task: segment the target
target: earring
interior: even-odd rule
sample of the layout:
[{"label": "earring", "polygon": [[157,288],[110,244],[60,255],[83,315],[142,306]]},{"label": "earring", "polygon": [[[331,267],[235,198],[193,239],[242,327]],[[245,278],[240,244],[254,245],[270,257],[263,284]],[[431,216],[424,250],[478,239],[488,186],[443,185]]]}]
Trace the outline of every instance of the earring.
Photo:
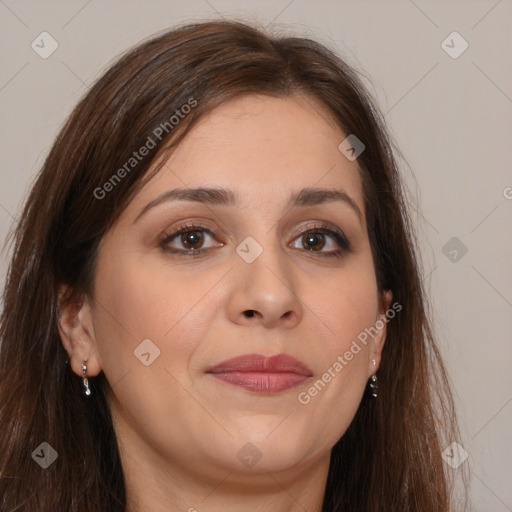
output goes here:
[{"label": "earring", "polygon": [[371,395],[373,398],[377,398],[378,394],[377,395],[378,389],[378,385],[377,378],[376,374],[370,377],[369,386]]},{"label": "earring", "polygon": [[81,366],[82,370],[82,381],[84,389],[84,393],[87,397],[91,395],[91,391],[89,385],[88,379],[86,376],[87,367],[86,364],[87,361],[83,361]]}]

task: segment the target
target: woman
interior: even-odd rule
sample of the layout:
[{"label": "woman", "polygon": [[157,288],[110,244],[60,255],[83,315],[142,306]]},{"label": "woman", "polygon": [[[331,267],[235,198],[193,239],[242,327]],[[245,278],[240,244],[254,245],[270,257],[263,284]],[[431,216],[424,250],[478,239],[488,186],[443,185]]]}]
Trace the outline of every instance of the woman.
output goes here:
[{"label": "woman", "polygon": [[449,511],[450,488],[440,455],[457,431],[446,377],[429,325],[412,233],[393,152],[381,118],[352,69],[320,44],[302,38],[270,37],[244,24],[220,21],[185,26],[156,37],[125,54],[87,93],[62,129],[33,188],[14,236],[14,251],[4,295],[0,368],[0,493],[1,510],[60,511],[218,510],[325,511]]}]

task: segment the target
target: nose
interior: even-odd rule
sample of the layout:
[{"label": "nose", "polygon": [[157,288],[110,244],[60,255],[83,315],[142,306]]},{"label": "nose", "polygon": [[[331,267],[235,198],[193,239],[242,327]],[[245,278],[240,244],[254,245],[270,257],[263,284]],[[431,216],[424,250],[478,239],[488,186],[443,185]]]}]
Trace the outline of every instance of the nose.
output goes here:
[{"label": "nose", "polygon": [[298,295],[298,285],[296,276],[290,266],[290,260],[277,249],[273,251],[265,250],[253,263],[247,263],[240,258],[236,263],[234,271],[231,276],[232,282],[232,289],[227,308],[227,312],[230,320],[238,325],[253,326],[260,325],[267,328],[281,327],[289,329],[294,327],[300,323],[303,315],[303,304]]}]

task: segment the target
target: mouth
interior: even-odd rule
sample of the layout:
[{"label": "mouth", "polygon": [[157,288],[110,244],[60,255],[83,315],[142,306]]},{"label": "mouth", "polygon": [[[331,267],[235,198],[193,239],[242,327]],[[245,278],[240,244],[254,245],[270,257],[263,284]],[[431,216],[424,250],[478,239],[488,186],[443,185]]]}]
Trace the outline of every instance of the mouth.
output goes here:
[{"label": "mouth", "polygon": [[248,354],[227,360],[213,367],[209,368],[206,372],[214,377],[234,386],[240,387],[249,391],[262,394],[273,394],[282,392],[300,385],[313,376],[313,372],[304,363],[289,355],[283,354],[268,357],[258,354]]}]

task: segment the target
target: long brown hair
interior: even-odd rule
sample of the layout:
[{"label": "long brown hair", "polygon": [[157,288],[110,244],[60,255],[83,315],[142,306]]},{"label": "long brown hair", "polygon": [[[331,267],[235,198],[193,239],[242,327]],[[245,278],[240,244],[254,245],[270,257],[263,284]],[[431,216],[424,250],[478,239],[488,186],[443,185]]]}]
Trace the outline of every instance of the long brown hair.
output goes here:
[{"label": "long brown hair", "polygon": [[[67,284],[74,292],[64,300],[78,302],[86,295],[93,296],[95,260],[100,240],[143,184],[160,169],[164,159],[204,114],[222,103],[239,96],[254,93],[285,97],[298,91],[318,100],[328,108],[345,134],[355,134],[367,147],[358,159],[364,193],[366,218],[379,291],[390,290],[402,309],[389,324],[380,368],[378,400],[364,398],[349,429],[332,450],[323,511],[447,512],[451,493],[441,457],[444,441],[455,439],[454,410],[446,376],[430,327],[412,226],[393,150],[382,118],[353,69],[324,46],[305,38],[270,36],[239,22],[218,21],[186,25],[154,37],[126,53],[94,85],[76,107],[59,134],[32,189],[12,238],[13,254],[4,291],[4,308],[1,319],[0,390],[0,507],[1,511],[125,511],[126,501],[123,473],[107,400],[108,383],[103,373],[91,380],[95,399],[84,400],[80,380],[72,371],[57,330],[60,285]],[[35,463],[31,454],[44,441],[58,453],[58,458],[45,470]],[[117,172],[147,140],[150,136],[155,144],[148,156],[121,173]],[[174,127],[168,120],[193,99],[195,103]],[[108,195],[102,193],[108,181]],[[161,139],[154,133],[160,127]]]}]

